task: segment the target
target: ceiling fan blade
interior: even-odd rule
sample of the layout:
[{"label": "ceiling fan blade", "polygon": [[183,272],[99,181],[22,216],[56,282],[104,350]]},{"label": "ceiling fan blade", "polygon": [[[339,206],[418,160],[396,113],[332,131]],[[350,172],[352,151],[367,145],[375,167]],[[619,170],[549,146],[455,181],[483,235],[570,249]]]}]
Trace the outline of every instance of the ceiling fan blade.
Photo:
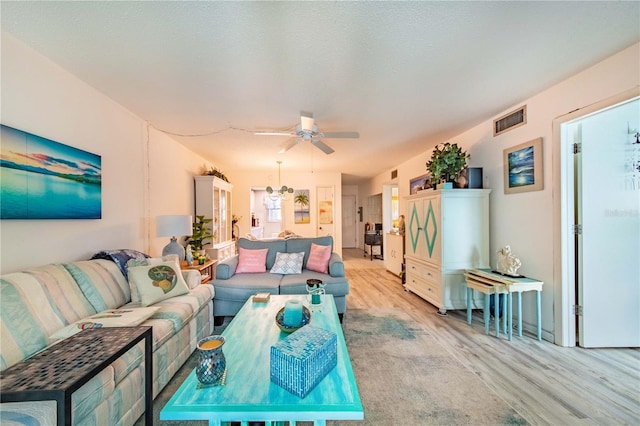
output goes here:
[{"label": "ceiling fan blade", "polygon": [[330,154],[336,151],[333,150],[333,149],[321,141],[319,140],[314,139],[310,141],[312,142],[311,143],[321,150],[326,154]]},{"label": "ceiling fan blade", "polygon": [[301,130],[309,132],[313,131],[314,126],[314,122],[313,113],[309,112],[301,111]]},{"label": "ceiling fan blade", "polygon": [[326,138],[359,138],[359,133],[357,132],[322,132],[322,136]]},{"label": "ceiling fan blade", "polygon": [[295,138],[291,138],[284,143],[283,142],[281,149],[277,152],[281,154],[289,150],[299,143],[301,139],[296,137]]},{"label": "ceiling fan blade", "polygon": [[262,131],[258,131],[253,133],[255,134],[253,135],[272,136],[294,136],[297,134],[293,132],[276,132]]}]

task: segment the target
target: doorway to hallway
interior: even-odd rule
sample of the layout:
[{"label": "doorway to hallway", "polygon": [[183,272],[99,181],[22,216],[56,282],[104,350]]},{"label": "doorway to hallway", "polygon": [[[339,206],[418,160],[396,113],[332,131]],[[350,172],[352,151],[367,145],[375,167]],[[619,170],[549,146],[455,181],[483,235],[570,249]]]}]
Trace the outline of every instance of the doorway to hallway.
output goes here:
[{"label": "doorway to hallway", "polygon": [[559,148],[560,197],[557,203],[561,204],[559,225],[561,264],[560,309],[556,314],[556,336],[561,336],[563,346],[604,347],[640,347],[640,287],[638,281],[640,274],[640,143],[634,143],[640,136],[640,100],[636,92],[601,103],[561,118],[554,123],[560,139]]},{"label": "doorway to hallway", "polygon": [[343,248],[357,248],[357,233],[356,196],[354,195],[342,195],[342,244]]}]

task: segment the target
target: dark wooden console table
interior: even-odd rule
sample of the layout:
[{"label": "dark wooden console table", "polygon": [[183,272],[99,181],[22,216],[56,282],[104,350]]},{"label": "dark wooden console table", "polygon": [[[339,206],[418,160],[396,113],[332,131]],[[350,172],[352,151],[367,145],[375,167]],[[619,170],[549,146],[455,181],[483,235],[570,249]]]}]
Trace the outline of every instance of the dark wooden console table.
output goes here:
[{"label": "dark wooden console table", "polygon": [[0,395],[1,402],[10,402],[52,400],[57,400],[57,425],[72,425],[71,402],[72,394],[97,374],[144,339],[145,343],[145,425],[153,425],[152,399],[152,328],[147,326],[139,327],[120,327],[87,329],[64,340],[1,372],[0,377],[2,384]]}]

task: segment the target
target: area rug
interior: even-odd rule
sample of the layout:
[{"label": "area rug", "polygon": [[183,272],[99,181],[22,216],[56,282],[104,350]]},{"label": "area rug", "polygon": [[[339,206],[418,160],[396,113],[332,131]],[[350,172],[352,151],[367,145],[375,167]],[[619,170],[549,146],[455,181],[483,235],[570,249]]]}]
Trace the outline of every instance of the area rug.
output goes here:
[{"label": "area rug", "polygon": [[347,311],[343,327],[344,334],[365,412],[365,422],[330,422],[335,425],[522,425],[528,423],[481,381],[478,377],[468,370],[440,345],[430,333],[418,325],[400,309],[379,310],[362,310],[352,309]]},{"label": "area rug", "polygon": [[[367,310],[349,309],[344,317],[343,330],[365,413],[365,421],[328,421],[327,425],[382,425],[526,425],[526,421],[511,408],[476,376],[468,370],[440,345],[430,333],[418,325],[401,309]],[[159,421],[159,412],[164,405],[194,367],[196,358],[194,354],[154,401],[154,424],[163,426],[206,425],[206,422],[187,422]],[[216,333],[221,333],[227,323],[228,319],[222,327],[216,327]],[[298,422],[298,426],[305,426],[312,423]]]}]

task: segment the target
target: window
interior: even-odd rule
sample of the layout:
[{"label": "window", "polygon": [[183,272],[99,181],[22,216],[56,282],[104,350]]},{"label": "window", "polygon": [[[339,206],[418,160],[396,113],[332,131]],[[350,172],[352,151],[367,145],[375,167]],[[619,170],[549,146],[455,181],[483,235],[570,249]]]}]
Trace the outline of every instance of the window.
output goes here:
[{"label": "window", "polygon": [[279,199],[273,200],[268,196],[265,195],[263,199],[264,205],[267,211],[267,222],[281,222],[281,200]]}]

